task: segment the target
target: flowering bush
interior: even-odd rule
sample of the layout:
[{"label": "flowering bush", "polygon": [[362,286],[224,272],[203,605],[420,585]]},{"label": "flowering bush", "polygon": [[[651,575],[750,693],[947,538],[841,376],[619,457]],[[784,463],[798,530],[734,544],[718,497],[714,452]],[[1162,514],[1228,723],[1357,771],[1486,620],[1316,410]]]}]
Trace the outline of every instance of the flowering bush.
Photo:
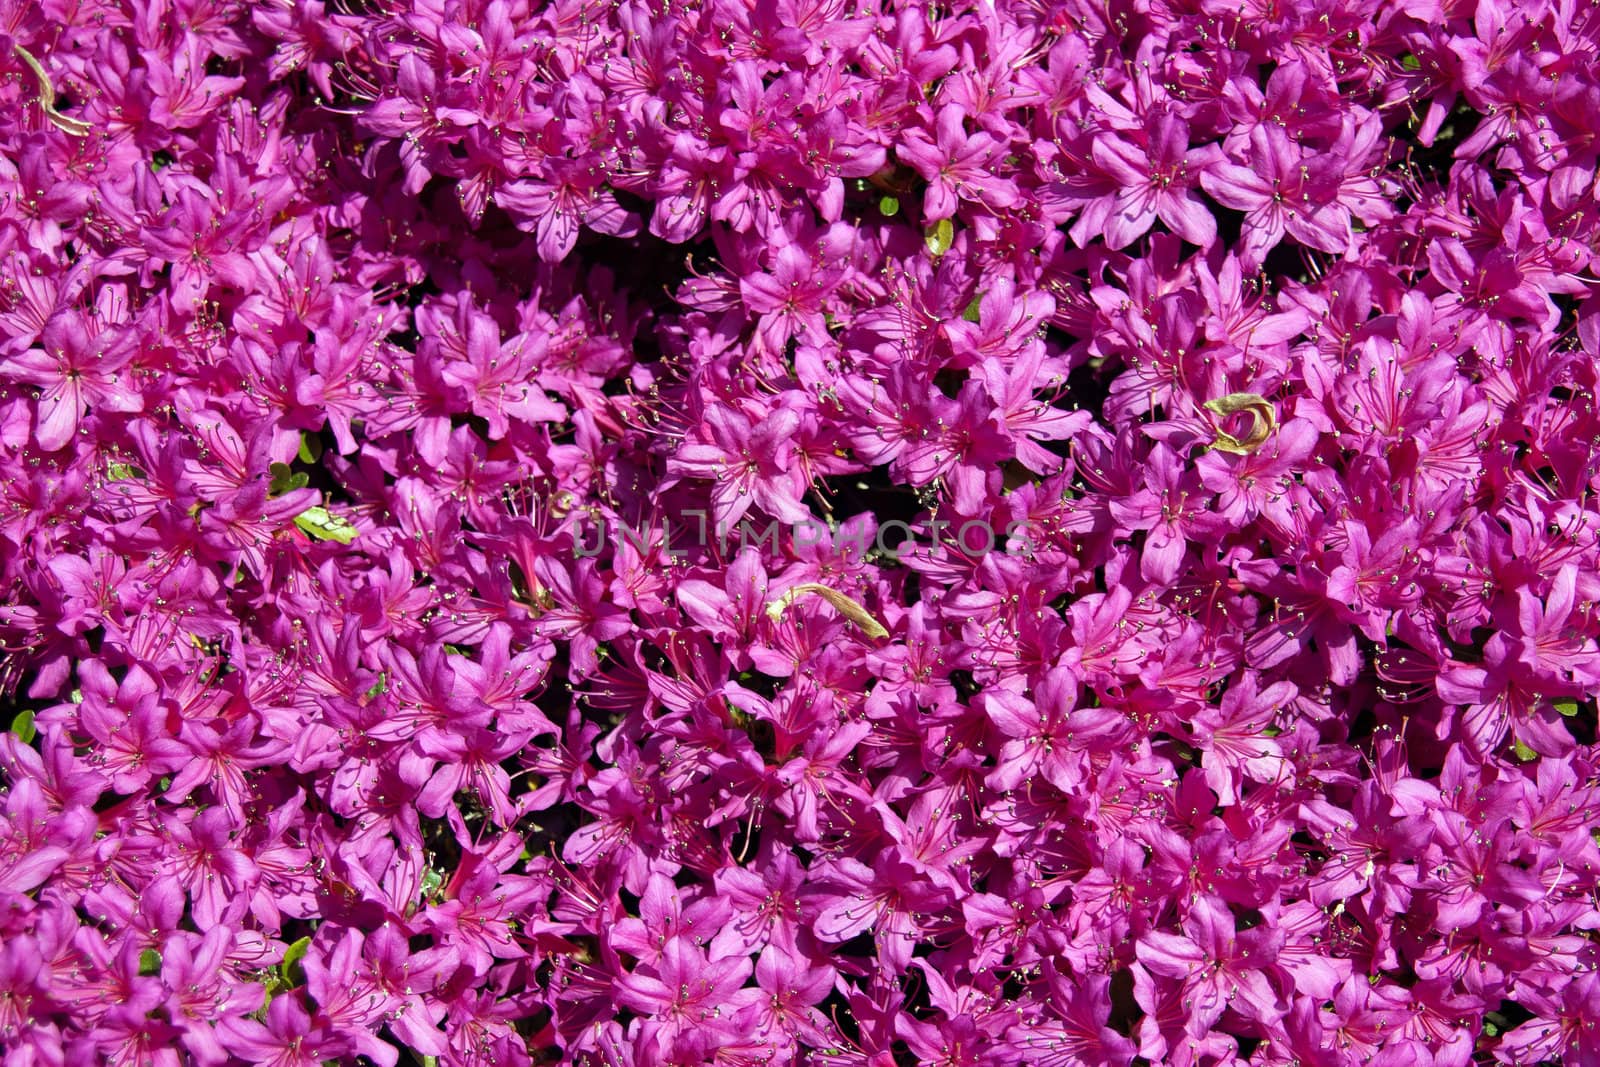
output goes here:
[{"label": "flowering bush", "polygon": [[10,0],[0,6],[0,640],[6,709],[0,746],[0,1042],[8,1064],[382,1064],[1339,1065],[1600,1064],[1600,756],[1595,747],[1600,585],[1600,299],[1595,294],[1600,26],[1593,4],[1496,0],[960,0],[951,8],[864,0],[387,0],[383,3]]}]

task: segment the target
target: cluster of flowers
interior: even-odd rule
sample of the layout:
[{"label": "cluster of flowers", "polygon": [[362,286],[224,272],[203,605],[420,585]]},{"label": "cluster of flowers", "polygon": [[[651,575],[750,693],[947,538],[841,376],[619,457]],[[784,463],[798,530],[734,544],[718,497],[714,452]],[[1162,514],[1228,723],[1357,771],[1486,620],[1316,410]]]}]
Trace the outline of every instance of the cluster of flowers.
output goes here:
[{"label": "cluster of flowers", "polygon": [[[0,1042],[7,1064],[574,1064],[1319,1065],[1600,1064],[1600,754],[1595,747],[1600,585],[1600,299],[1595,296],[1600,13],[1582,0],[958,0],[953,6],[861,0],[275,0],[6,0],[0,7],[0,666]],[[918,532],[914,548],[886,553],[876,533],[891,521]],[[691,513],[749,537],[686,538]]]}]

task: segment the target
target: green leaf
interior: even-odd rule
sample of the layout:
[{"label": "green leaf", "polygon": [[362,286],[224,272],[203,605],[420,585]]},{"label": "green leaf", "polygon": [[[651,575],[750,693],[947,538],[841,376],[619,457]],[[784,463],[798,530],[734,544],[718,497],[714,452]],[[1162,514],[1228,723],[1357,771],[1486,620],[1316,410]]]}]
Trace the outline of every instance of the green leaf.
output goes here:
[{"label": "green leaf", "polygon": [[892,196],[885,196],[880,199],[878,206],[880,213],[886,217],[891,217],[897,214],[900,206],[898,199]]},{"label": "green leaf", "polygon": [[145,473],[134,465],[120,462],[111,462],[107,469],[107,480],[112,481],[143,479]]},{"label": "green leaf", "polygon": [[1525,762],[1532,762],[1538,758],[1538,754],[1524,743],[1518,739],[1513,746],[1513,752],[1520,761]]},{"label": "green leaf", "polygon": [[941,256],[950,250],[953,245],[954,235],[954,227],[950,219],[944,219],[927,229],[925,236],[926,247],[934,256]]},{"label": "green leaf", "polygon": [[1579,709],[1578,701],[1571,699],[1560,699],[1553,702],[1555,708],[1559,714],[1565,717],[1575,717]]},{"label": "green leaf", "polygon": [[279,969],[286,988],[291,988],[303,985],[306,980],[302,962],[309,949],[312,937],[306,936],[289,945]]},{"label": "green leaf", "polygon": [[421,885],[423,899],[432,899],[440,890],[445,882],[442,873],[429,867],[424,872]]},{"label": "green leaf", "polygon": [[269,486],[269,495],[276,497],[297,489],[303,488],[309,483],[309,475],[304,472],[294,472],[289,465],[281,463],[272,463],[269,468],[271,479]]},{"label": "green leaf", "polygon": [[74,704],[82,704],[84,699],[81,688],[72,690],[69,696],[69,701]]},{"label": "green leaf", "polygon": [[156,949],[145,949],[140,953],[138,975],[144,977],[150,977],[159,975],[162,964],[162,957]]},{"label": "green leaf", "polygon": [[11,732],[17,736],[24,744],[32,744],[37,734],[34,723],[34,712],[30,709],[24,709],[15,716],[11,725]]},{"label": "green leaf", "polygon": [[387,692],[387,671],[379,673],[378,680],[365,692],[365,698],[369,701]]},{"label": "green leaf", "polygon": [[981,302],[983,294],[981,293],[974,297],[964,311],[962,317],[965,321],[976,324],[980,321],[981,313]]},{"label": "green leaf", "polygon": [[347,545],[354,540],[358,532],[357,528],[346,519],[332,514],[325,507],[313,506],[294,518],[296,525],[310,536],[319,540],[330,540]]},{"label": "green leaf", "polygon": [[1421,62],[1419,58],[1413,54],[1406,54],[1401,57],[1401,64],[1404,70],[1419,70],[1421,67]]},{"label": "green leaf", "polygon": [[316,463],[321,457],[323,453],[323,446],[319,437],[315,437],[302,432],[297,457],[302,463],[311,464]]}]

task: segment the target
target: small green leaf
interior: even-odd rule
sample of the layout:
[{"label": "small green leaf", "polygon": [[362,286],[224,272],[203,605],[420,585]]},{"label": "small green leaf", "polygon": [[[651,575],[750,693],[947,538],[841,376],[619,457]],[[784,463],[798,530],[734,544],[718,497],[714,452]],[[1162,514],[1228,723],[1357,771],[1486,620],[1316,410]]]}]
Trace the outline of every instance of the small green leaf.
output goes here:
[{"label": "small green leaf", "polygon": [[892,196],[885,196],[880,199],[878,206],[880,213],[886,217],[891,217],[897,214],[900,206],[898,199]]},{"label": "small green leaf", "polygon": [[316,463],[321,457],[323,453],[323,446],[319,437],[311,436],[302,431],[298,453],[298,459],[302,462],[308,464]]},{"label": "small green leaf", "polygon": [[1483,1027],[1484,1034],[1491,1037],[1497,1036],[1500,1032],[1499,1028],[1493,1022],[1485,1020]]},{"label": "small green leaf", "polygon": [[1539,757],[1537,753],[1520,740],[1517,740],[1514,744],[1513,749],[1514,753],[1519,760],[1523,762],[1530,762],[1535,760]]},{"label": "small green leaf", "polygon": [[370,701],[387,692],[387,672],[380,672],[377,681],[365,692],[365,698]]},{"label": "small green leaf", "polygon": [[112,462],[108,465],[107,476],[108,481],[115,481],[143,479],[144,473],[137,467],[131,464],[119,462]]},{"label": "small green leaf", "polygon": [[69,696],[69,701],[74,704],[82,704],[84,699],[81,688],[72,690]]},{"label": "small green leaf", "polygon": [[1419,70],[1421,67],[1421,61],[1415,54],[1406,54],[1401,57],[1401,64],[1404,69],[1409,70]]},{"label": "small green leaf", "polygon": [[140,953],[138,975],[144,977],[151,977],[159,975],[162,964],[162,957],[156,949],[145,949]]},{"label": "small green leaf", "polygon": [[424,900],[432,899],[440,890],[445,882],[442,873],[429,867],[424,872],[421,885]]},{"label": "small green leaf", "polygon": [[309,475],[303,472],[294,472],[289,465],[281,463],[272,463],[269,468],[271,479],[269,490],[270,496],[279,496],[291,491],[305,487],[309,481]]},{"label": "small green leaf", "polygon": [[330,540],[347,545],[354,540],[358,532],[357,528],[346,519],[332,514],[325,507],[313,506],[300,514],[294,520],[297,526],[309,535],[319,540]]},{"label": "small green leaf", "polygon": [[306,935],[289,946],[280,965],[280,973],[287,989],[303,985],[306,980],[302,962],[309,949],[311,937]]},{"label": "small green leaf", "polygon": [[976,324],[980,321],[981,313],[981,302],[983,294],[979,294],[973,298],[964,311],[962,317],[965,321]]},{"label": "small green leaf", "polygon": [[954,235],[954,227],[950,219],[944,219],[927,229],[925,236],[926,247],[934,256],[941,256],[950,250],[953,245]]},{"label": "small green leaf", "polygon": [[1553,702],[1556,710],[1559,714],[1565,717],[1575,717],[1579,709],[1578,701],[1571,699],[1560,699]]},{"label": "small green leaf", "polygon": [[11,725],[11,732],[17,736],[24,744],[32,744],[37,734],[34,722],[34,712],[30,709],[24,709],[15,716]]}]

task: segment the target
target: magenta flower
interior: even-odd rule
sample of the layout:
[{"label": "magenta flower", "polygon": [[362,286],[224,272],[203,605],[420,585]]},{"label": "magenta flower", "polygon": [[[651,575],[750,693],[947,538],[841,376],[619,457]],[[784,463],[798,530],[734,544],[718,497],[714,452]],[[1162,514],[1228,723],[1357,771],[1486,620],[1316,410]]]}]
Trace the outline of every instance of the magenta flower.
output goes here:
[{"label": "magenta flower", "polygon": [[232,1017],[221,1020],[218,1029],[228,1051],[247,1062],[275,1067],[316,1067],[329,1058],[335,1058],[347,1054],[348,1046],[308,1012],[296,994],[279,994],[268,1003],[264,1023],[246,1018]]},{"label": "magenta flower", "polygon": [[1271,979],[1280,935],[1266,928],[1238,931],[1234,918],[1212,897],[1201,897],[1196,901],[1183,925],[1183,935],[1151,932],[1137,943],[1138,961],[1153,974],[1180,982],[1188,1013],[1187,1030],[1195,1037],[1204,1037],[1229,1008],[1263,1023],[1273,1024],[1283,1016],[1282,1000]]},{"label": "magenta flower", "polygon": [[187,187],[179,191],[161,226],[148,229],[143,236],[144,244],[154,256],[164,259],[170,268],[174,310],[190,314],[218,283],[249,291],[253,286],[255,268],[248,256],[248,220],[244,215],[223,210],[207,189]]},{"label": "magenta flower", "polygon": [[1186,241],[1207,249],[1216,238],[1215,219],[1193,192],[1207,168],[1221,162],[1220,151],[1214,146],[1189,149],[1189,129],[1185,120],[1165,110],[1152,117],[1146,146],[1110,135],[1093,141],[1092,160],[1122,189],[1115,196],[1103,233],[1110,248],[1122,248],[1144,234],[1157,219]]},{"label": "magenta flower", "polygon": [[84,701],[76,708],[79,727],[97,742],[98,752],[92,764],[110,776],[111,787],[124,795],[135,793],[153,780],[185,764],[190,751],[169,733],[171,710],[161,699],[161,690],[149,673],[137,665],[128,669],[121,682],[114,680],[99,661],[89,660],[79,666]]},{"label": "magenta flower", "polygon": [[288,752],[289,744],[284,741],[257,738],[257,725],[245,718],[221,731],[199,722],[185,722],[178,739],[190,749],[191,756],[167,787],[165,795],[174,801],[181,801],[198,788],[206,787],[213,798],[239,823],[245,821],[245,807],[250,798],[250,783],[245,773],[251,769],[276,764]]},{"label": "magenta flower", "polygon": [[1001,733],[1009,738],[997,755],[997,769],[989,776],[992,787],[1009,790],[1039,779],[1067,792],[1073,790],[1088,772],[1086,748],[1074,742],[1074,733],[1096,716],[1088,709],[1078,709],[1078,681],[1070,670],[1058,667],[1047,675],[1031,698],[1001,689],[980,695],[983,709]]},{"label": "magenta flower", "polygon": [[1256,267],[1287,233],[1310,248],[1341,254],[1349,245],[1351,214],[1337,202],[1341,175],[1335,172],[1339,162],[1331,157],[1306,158],[1283,131],[1275,125],[1264,124],[1251,131],[1248,166],[1224,160],[1213,162],[1199,178],[1205,191],[1227,207],[1246,212],[1243,260]]},{"label": "magenta flower", "polygon": [[913,167],[928,182],[923,205],[925,218],[931,223],[955,215],[959,200],[977,201],[992,208],[1005,208],[1017,203],[1018,191],[1012,180],[995,175],[990,168],[1004,155],[1005,145],[986,132],[968,133],[966,127],[967,115],[958,104],[946,104],[937,111],[932,135],[919,128],[909,128],[896,151],[901,160]]},{"label": "magenta flower", "polygon": [[746,308],[761,317],[759,335],[770,351],[780,352],[792,337],[808,344],[825,343],[828,337],[823,302],[842,278],[843,272],[828,263],[818,263],[803,249],[792,243],[785,243],[777,250],[769,273],[747,275],[740,280],[740,293]]},{"label": "magenta flower", "polygon": [[686,443],[678,448],[669,461],[669,470],[678,475],[712,480],[713,518],[718,531],[731,531],[754,504],[772,516],[787,523],[808,521],[811,512],[799,500],[806,488],[794,459],[793,436],[800,422],[796,413],[782,408],[763,416],[757,424],[739,410],[718,405],[708,408],[703,419],[711,440],[703,443]]},{"label": "magenta flower", "polygon": [[221,808],[211,808],[189,819],[173,818],[164,822],[162,829],[174,846],[162,872],[171,875],[176,886],[189,895],[196,920],[206,926],[235,919],[245,911],[260,873],[255,863],[242,851],[227,812]]},{"label": "magenta flower", "polygon": [[1284,1067],[1596,1061],[1600,655],[1600,215],[1593,21],[1582,4],[1053,4],[862,5],[840,0],[9,5],[0,18],[0,1044],[17,1064],[845,1065]]},{"label": "magenta flower", "polygon": [[534,234],[539,255],[548,262],[559,262],[571,252],[577,240],[580,227],[587,226],[597,232],[617,236],[631,236],[637,229],[638,221],[623,210],[609,190],[600,187],[596,176],[591,169],[571,165],[555,168],[551,180],[526,179],[503,186],[494,193],[495,202],[518,219],[518,225]]},{"label": "magenta flower", "polygon": [[1081,982],[1073,982],[1053,968],[1048,973],[1052,997],[1049,1010],[1052,1017],[1047,1021],[1016,1025],[1008,1034],[1009,1042],[1027,1064],[1050,1064],[1065,1056],[1082,1063],[1106,1067],[1129,1067],[1136,1053],[1133,1042],[1107,1025],[1111,1011],[1110,980],[1107,976],[1092,976]]},{"label": "magenta flower", "polygon": [[1125,501],[1111,503],[1111,513],[1118,523],[1128,529],[1147,531],[1139,572],[1149,581],[1170,582],[1178,575],[1191,531],[1203,537],[1214,520],[1209,513],[1208,495],[1191,472],[1182,469],[1171,450],[1159,443],[1151,452],[1144,485]]},{"label": "magenta flower", "polygon": [[566,637],[571,641],[572,664],[576,677],[590,673],[597,667],[596,652],[600,644],[618,637],[632,629],[629,613],[608,603],[607,586],[592,560],[580,560],[571,571],[549,557],[541,557],[535,565],[534,575],[549,599],[550,606],[539,614],[536,626],[541,633]]},{"label": "magenta flower", "polygon": [[144,404],[127,369],[134,355],[131,347],[112,330],[98,330],[92,320],[80,314],[63,312],[49,317],[40,333],[40,348],[21,352],[0,363],[0,376],[40,387],[34,433],[38,446],[47,452],[63,448],[76,437],[81,423],[91,408],[111,412],[138,412]]},{"label": "magenta flower", "polygon": [[561,420],[567,411],[549,399],[531,380],[546,351],[541,338],[524,334],[503,345],[498,325],[487,315],[463,304],[458,315],[457,328],[464,358],[447,363],[441,372],[444,383],[465,390],[472,412],[486,420],[491,441],[505,437],[512,419],[522,424]]},{"label": "magenta flower", "polygon": [[748,959],[740,957],[711,961],[689,938],[677,936],[668,939],[662,947],[658,963],[643,966],[616,978],[616,994],[619,1002],[632,1010],[654,1016],[675,1032],[696,1028],[725,1029],[735,1021],[724,1017],[729,1009],[741,1008],[759,995],[752,989],[738,995],[752,968]]}]

